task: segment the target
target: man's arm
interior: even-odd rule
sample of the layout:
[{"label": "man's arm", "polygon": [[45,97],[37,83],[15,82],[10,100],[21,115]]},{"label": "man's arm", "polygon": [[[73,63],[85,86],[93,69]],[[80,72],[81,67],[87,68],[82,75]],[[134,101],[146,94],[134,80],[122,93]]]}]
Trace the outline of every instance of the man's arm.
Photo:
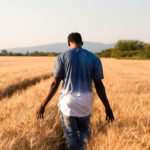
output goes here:
[{"label": "man's arm", "polygon": [[96,90],[96,91],[98,95],[105,107],[106,115],[106,120],[111,121],[113,121],[114,120],[114,116],[112,111],[108,100],[107,97],[106,93],[105,88],[101,79],[94,79],[94,83]]},{"label": "man's arm", "polygon": [[45,97],[39,106],[36,112],[37,116],[37,118],[43,118],[43,113],[44,115],[45,108],[47,104],[52,98],[56,92],[58,88],[61,81],[61,78],[59,78],[53,77],[53,79],[51,83],[47,93]]}]

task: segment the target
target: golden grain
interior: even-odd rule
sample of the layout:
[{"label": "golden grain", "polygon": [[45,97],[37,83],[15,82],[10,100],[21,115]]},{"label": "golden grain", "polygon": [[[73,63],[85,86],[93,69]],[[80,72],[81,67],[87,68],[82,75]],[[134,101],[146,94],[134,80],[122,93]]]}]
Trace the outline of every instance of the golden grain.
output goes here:
[{"label": "golden grain", "polygon": [[[88,150],[150,150],[150,77],[150,60],[128,60],[106,59],[102,59],[102,61],[104,72],[104,82],[109,100],[115,116],[115,122],[111,124],[105,123],[105,117],[104,108],[97,95],[94,88],[95,101],[93,105],[90,126],[91,140],[87,147]],[[42,80],[34,85],[27,88],[21,92],[16,92],[10,97],[2,98],[0,102],[0,150],[64,150],[65,146],[60,118],[59,117],[59,112],[57,108],[57,104],[61,87],[46,108],[43,120],[36,120],[35,115],[35,111],[37,107],[46,93],[48,87],[51,80],[51,78],[46,80]],[[2,89],[11,84],[15,84],[17,81],[21,82],[25,79],[29,79],[52,71],[55,58],[47,57],[0,57],[0,67],[2,67],[0,77],[1,86],[0,87]]]}]

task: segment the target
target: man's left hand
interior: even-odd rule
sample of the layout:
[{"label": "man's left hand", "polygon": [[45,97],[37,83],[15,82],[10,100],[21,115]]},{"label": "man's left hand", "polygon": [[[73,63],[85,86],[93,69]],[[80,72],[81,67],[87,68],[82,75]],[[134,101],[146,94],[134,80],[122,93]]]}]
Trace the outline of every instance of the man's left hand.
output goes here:
[{"label": "man's left hand", "polygon": [[111,108],[106,108],[105,112],[106,110],[106,119],[109,123],[110,121],[113,122],[114,120],[114,116],[112,111]]}]

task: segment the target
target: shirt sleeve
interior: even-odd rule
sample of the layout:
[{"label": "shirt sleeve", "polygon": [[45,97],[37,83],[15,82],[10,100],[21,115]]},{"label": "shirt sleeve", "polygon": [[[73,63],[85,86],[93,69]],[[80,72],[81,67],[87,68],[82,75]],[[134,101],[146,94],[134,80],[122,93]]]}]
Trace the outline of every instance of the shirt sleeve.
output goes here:
[{"label": "shirt sleeve", "polygon": [[99,58],[97,58],[94,65],[93,78],[94,79],[104,79],[103,71],[102,64]]},{"label": "shirt sleeve", "polygon": [[64,75],[64,69],[62,61],[60,56],[58,56],[55,61],[54,66],[53,76],[56,77],[63,77]]}]

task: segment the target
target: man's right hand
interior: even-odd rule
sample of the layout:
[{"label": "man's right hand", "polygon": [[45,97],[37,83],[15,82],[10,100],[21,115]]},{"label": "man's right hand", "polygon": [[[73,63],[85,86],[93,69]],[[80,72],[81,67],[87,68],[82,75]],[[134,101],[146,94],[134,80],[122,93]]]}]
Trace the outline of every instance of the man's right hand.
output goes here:
[{"label": "man's right hand", "polygon": [[60,78],[53,77],[52,81],[50,85],[46,96],[41,103],[37,109],[36,114],[38,119],[39,118],[43,118],[43,113],[44,115],[45,108],[47,104],[51,99],[56,92],[60,83],[62,79],[63,78],[58,77]]},{"label": "man's right hand", "polygon": [[114,120],[114,116],[112,111],[111,108],[107,108],[105,109],[106,115],[106,119],[109,123],[110,121],[113,122]]},{"label": "man's right hand", "polygon": [[42,118],[43,118],[43,115],[45,110],[45,106],[40,105],[37,110],[36,112],[37,118],[37,119]]}]

